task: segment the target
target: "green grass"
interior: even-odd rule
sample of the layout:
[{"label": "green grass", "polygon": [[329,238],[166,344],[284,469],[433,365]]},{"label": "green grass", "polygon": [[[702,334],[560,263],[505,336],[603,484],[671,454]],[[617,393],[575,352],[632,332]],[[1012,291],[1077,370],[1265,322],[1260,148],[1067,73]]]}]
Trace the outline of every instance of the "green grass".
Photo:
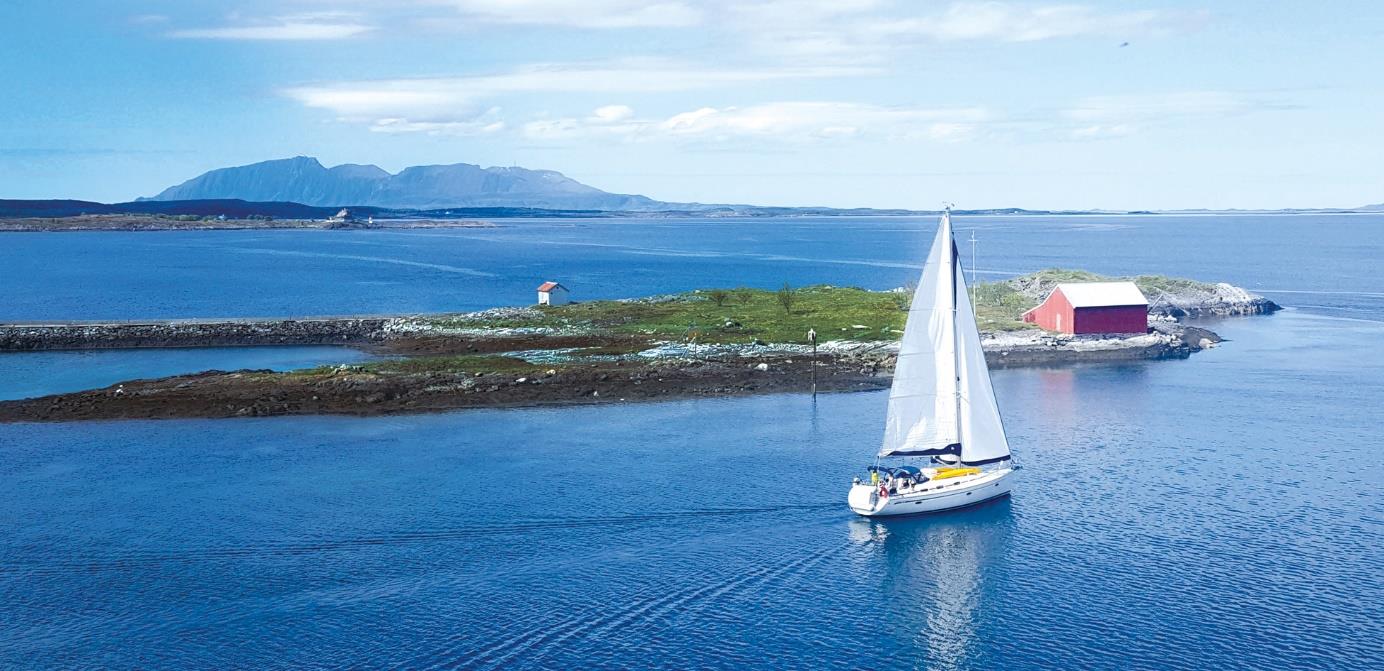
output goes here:
[{"label": "green grass", "polygon": [[[481,323],[463,320],[438,319],[432,322],[441,326],[463,326],[473,328],[501,328],[518,326],[564,328],[630,335],[643,335],[656,340],[695,341],[703,343],[745,343],[757,340],[774,343],[807,343],[806,332],[815,328],[820,342],[831,340],[883,341],[897,339],[904,326],[910,293],[871,291],[848,287],[810,286],[795,289],[791,309],[786,311],[777,298],[778,290],[737,288],[728,291],[729,297],[720,305],[707,297],[711,290],[687,293],[666,301],[591,301],[541,309],[541,320],[497,320]],[[1009,331],[1035,328],[1021,321],[1022,313],[1037,304],[1008,283],[983,283],[974,289],[978,325],[984,331]]]},{"label": "green grass", "polygon": [[811,286],[794,289],[792,306],[786,310],[778,301],[777,290],[735,289],[721,306],[706,297],[707,291],[685,295],[676,300],[661,302],[628,302],[600,301],[548,308],[543,311],[552,325],[584,325],[620,333],[648,335],[658,339],[693,339],[705,343],[744,343],[755,339],[779,343],[804,343],[809,329],[816,329],[820,341],[836,339],[883,340],[896,338],[903,325],[906,315],[901,308],[902,295],[851,288]]},{"label": "green grass", "polygon": [[1134,281],[1152,302],[1160,292],[1176,293],[1189,291],[1214,291],[1216,285],[1183,278],[1176,278],[1158,275],[1141,275],[1131,278],[1124,278]]},{"label": "green grass", "polygon": [[1017,279],[1033,279],[1045,285],[1054,285],[1067,282],[1094,282],[1107,281],[1111,278],[1087,271],[1072,269],[1050,268],[1023,276]]}]

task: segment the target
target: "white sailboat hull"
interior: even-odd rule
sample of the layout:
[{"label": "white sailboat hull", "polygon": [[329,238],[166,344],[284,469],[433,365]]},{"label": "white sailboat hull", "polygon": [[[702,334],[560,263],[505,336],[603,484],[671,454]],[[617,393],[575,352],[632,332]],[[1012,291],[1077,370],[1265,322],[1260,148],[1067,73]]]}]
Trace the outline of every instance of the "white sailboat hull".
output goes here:
[{"label": "white sailboat hull", "polygon": [[1013,468],[1002,468],[975,475],[927,482],[912,491],[880,497],[878,486],[865,483],[853,485],[848,496],[848,504],[855,513],[869,517],[907,515],[945,511],[977,504],[1007,495],[1011,492]]}]

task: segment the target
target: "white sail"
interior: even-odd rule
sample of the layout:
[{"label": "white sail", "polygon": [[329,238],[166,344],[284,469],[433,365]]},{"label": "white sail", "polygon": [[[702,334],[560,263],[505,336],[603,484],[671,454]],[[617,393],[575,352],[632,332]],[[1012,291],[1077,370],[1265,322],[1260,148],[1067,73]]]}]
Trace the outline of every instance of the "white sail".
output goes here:
[{"label": "white sail", "polygon": [[958,438],[956,403],[956,343],[951,291],[955,266],[949,217],[944,215],[914,294],[901,343],[890,394],[884,439],[879,456],[940,454],[954,451]]},{"label": "white sail", "polygon": [[1009,450],[991,384],[978,332],[954,244],[949,213],[942,217],[909,311],[890,395],[884,440],[879,457],[959,453],[962,461],[971,464],[991,463],[1008,457]]},{"label": "white sail", "polygon": [[979,465],[1009,459],[1010,451],[981,344],[978,328],[964,280],[957,263],[957,321],[958,345],[961,364],[960,384],[961,398],[961,461],[968,465]]}]

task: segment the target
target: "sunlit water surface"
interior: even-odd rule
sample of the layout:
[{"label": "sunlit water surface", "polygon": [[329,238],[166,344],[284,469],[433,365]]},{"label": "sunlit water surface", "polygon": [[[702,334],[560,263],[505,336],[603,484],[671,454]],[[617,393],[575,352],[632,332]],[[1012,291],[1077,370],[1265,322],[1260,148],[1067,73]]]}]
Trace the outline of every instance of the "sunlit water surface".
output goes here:
[{"label": "sunlit water surface", "polygon": [[[1384,666],[1384,507],[1379,408],[1384,407],[1384,288],[1377,277],[1384,238],[1378,220],[1304,217],[1295,225],[1227,220],[1173,220],[1162,231],[1144,220],[981,220],[982,269],[1021,270],[1067,264],[1120,273],[1154,271],[1232,281],[1267,290],[1294,310],[1211,325],[1230,341],[1185,361],[995,372],[995,386],[1022,469],[1013,498],[947,515],[878,521],[856,518],[844,506],[846,487],[877,447],[886,399],[882,393],[771,396],[596,407],[501,410],[384,418],[306,418],[0,425],[0,668],[238,668],[346,666],[416,668],[1245,668],[1364,669]],[[413,239],[391,233],[207,236],[207,250],[187,249],[204,235],[111,234],[97,251],[84,238],[34,237],[83,261],[53,266],[41,288],[14,274],[0,276],[9,318],[324,312],[451,309],[528,300],[529,276],[571,278],[587,294],[626,295],[730,283],[824,282],[882,287],[903,284],[923,237],[904,222],[877,222],[846,232],[813,222],[779,221],[739,227],[578,224],[525,259],[518,228]],[[194,278],[156,301],[137,288],[151,277],[141,269],[86,296],[84,269],[115,247]],[[347,254],[472,267],[504,279],[386,262],[243,251],[231,247],[303,250],[309,240],[317,251],[402,245]],[[243,272],[228,258],[278,274],[273,292],[252,278],[234,291],[208,279]],[[513,236],[502,254],[486,236]]]}]

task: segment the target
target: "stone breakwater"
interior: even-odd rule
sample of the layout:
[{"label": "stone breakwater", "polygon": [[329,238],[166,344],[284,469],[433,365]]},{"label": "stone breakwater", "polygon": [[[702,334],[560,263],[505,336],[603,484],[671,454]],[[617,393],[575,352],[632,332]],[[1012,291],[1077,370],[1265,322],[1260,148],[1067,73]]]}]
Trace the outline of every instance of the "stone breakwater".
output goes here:
[{"label": "stone breakwater", "polygon": [[384,340],[395,318],[380,317],[376,318],[346,317],[327,318],[262,320],[186,320],[98,323],[68,322],[64,323],[0,324],[0,352],[77,349],[158,348],[228,346],[305,345],[366,345]]}]

